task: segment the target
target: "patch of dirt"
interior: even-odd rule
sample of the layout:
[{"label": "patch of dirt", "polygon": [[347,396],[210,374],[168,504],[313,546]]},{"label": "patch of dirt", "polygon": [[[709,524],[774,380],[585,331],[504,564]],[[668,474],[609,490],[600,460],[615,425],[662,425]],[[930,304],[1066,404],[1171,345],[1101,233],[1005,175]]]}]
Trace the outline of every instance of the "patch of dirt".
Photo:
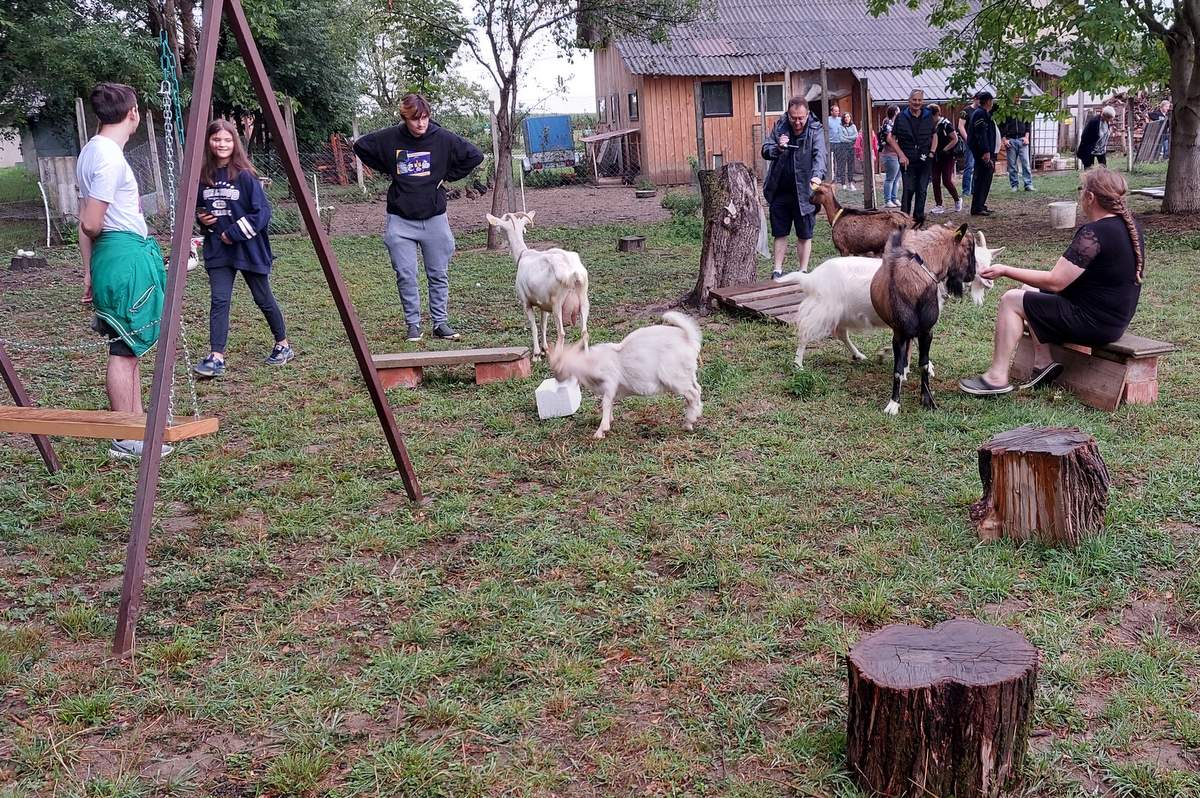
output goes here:
[{"label": "patch of dirt", "polygon": [[1128,646],[1138,645],[1145,636],[1152,633],[1156,624],[1165,626],[1170,625],[1172,612],[1170,607],[1161,602],[1144,600],[1134,600],[1131,605],[1122,610],[1117,625],[1110,630],[1109,637],[1112,642]]},{"label": "patch of dirt", "polygon": [[[575,227],[619,223],[643,224],[663,221],[669,218],[668,212],[661,207],[660,198],[637,200],[631,187],[603,187],[576,186],[544,189],[527,190],[525,196],[527,209],[538,213],[537,225]],[[337,205],[330,232],[333,236],[354,235],[382,235],[386,217],[386,202],[381,194],[371,202]],[[448,214],[452,230],[457,235],[485,230],[485,215],[491,211],[492,196],[490,192],[476,199],[462,198],[448,202]]]}]

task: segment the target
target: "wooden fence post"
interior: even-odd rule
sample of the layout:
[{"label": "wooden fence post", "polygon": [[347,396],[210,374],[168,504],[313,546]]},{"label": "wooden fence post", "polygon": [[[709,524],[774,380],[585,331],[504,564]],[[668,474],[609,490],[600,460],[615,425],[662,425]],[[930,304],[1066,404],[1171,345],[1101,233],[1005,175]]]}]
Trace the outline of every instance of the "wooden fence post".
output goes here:
[{"label": "wooden fence post", "polygon": [[156,209],[158,213],[165,213],[167,209],[161,166],[159,161],[155,130],[152,112],[148,108],[145,118],[151,164],[152,175],[155,189],[156,203]]},{"label": "wooden fence post", "polygon": [[[356,176],[358,185],[361,191],[365,194],[366,190],[363,172],[363,166],[361,161],[355,153],[354,157]],[[357,115],[352,122],[352,137],[356,140],[360,135]]]},{"label": "wooden fence post", "polygon": [[88,140],[86,117],[82,98],[75,97],[75,110],[77,133],[80,151],[82,151]]}]

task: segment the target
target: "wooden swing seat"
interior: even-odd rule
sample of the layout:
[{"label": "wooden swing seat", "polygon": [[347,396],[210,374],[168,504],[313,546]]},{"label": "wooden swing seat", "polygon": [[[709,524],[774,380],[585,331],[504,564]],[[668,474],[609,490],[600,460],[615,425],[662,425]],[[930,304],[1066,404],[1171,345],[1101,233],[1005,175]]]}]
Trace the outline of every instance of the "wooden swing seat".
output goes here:
[{"label": "wooden swing seat", "polygon": [[[0,406],[0,432],[66,437],[132,440],[141,440],[144,436],[147,417],[143,414],[121,412],[10,406]],[[192,418],[188,417],[166,427],[164,442],[174,442],[216,433],[219,426],[217,417]]]}]

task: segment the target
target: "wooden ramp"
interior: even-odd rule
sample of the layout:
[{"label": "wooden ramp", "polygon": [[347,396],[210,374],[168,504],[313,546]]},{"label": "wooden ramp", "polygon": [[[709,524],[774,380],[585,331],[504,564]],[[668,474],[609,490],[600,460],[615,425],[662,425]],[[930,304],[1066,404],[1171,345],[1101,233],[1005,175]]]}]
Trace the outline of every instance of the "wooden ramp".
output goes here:
[{"label": "wooden ramp", "polygon": [[750,313],[764,317],[786,322],[802,299],[803,293],[799,285],[794,283],[780,284],[769,280],[752,284],[715,289],[711,293],[726,310]]}]

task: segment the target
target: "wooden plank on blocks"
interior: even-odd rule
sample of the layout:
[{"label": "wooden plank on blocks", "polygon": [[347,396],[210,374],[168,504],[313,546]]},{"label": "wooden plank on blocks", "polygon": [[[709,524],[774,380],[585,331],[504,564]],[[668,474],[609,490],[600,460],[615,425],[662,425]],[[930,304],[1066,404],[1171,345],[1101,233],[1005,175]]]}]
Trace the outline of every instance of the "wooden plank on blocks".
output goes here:
[{"label": "wooden plank on blocks", "polygon": [[1117,409],[1123,396],[1127,370],[1125,365],[1086,355],[1055,345],[1050,345],[1052,359],[1063,364],[1065,370],[1057,382],[1078,397],[1080,401],[1092,407],[1110,412]]},{"label": "wooden plank on blocks", "polygon": [[[0,432],[6,432],[84,438],[142,440],[146,429],[146,415],[105,411],[69,410],[34,407],[6,407],[0,407]],[[175,442],[218,432],[219,422],[216,417],[202,417],[197,419],[180,420],[166,427],[164,441]]]},{"label": "wooden plank on blocks", "polygon": [[399,368],[418,368],[437,365],[450,365],[513,361],[530,355],[528,347],[497,347],[493,348],[417,352],[374,355],[373,359],[376,369],[381,370]]},{"label": "wooden plank on blocks", "polygon": [[730,286],[713,289],[710,293],[720,299],[730,299],[739,295],[745,293],[772,287],[778,285],[770,280],[735,286]]},{"label": "wooden plank on blocks", "polygon": [[1169,342],[1159,341],[1131,334],[1127,332],[1117,341],[1108,344],[1100,348],[1119,354],[1134,358],[1141,358],[1165,354],[1176,351],[1178,347]]},{"label": "wooden plank on blocks", "polygon": [[800,287],[794,284],[772,284],[770,286],[741,293],[731,299],[738,304],[745,304],[751,301],[775,296],[795,294],[798,295],[802,294]]}]

